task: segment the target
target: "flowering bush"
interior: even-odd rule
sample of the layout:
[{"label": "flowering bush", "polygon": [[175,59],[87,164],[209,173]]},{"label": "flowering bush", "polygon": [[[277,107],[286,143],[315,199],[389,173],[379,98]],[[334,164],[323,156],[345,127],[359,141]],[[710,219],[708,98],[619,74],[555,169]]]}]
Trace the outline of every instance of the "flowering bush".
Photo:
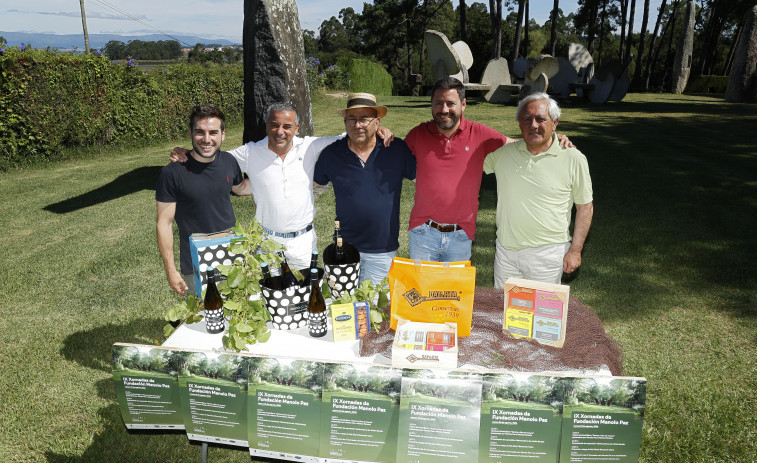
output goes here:
[{"label": "flowering bush", "polygon": [[335,64],[326,68],[323,73],[326,87],[333,90],[348,90],[350,87],[350,77],[348,72],[344,68]]},{"label": "flowering bush", "polygon": [[312,56],[306,59],[307,78],[311,93],[326,88],[333,90],[345,90],[349,89],[349,73],[342,68],[335,64],[322,69],[321,63],[319,59]]},{"label": "flowering bush", "polygon": [[320,65],[320,61],[316,58],[311,56],[306,59],[306,72],[309,88],[311,92],[317,92],[325,87],[325,78],[324,74],[319,72]]}]

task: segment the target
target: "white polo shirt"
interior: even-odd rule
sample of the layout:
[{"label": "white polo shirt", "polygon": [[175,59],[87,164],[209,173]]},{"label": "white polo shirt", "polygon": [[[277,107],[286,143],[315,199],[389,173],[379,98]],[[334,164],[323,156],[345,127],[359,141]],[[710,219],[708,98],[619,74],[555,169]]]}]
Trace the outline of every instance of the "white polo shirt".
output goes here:
[{"label": "white polo shirt", "polygon": [[301,230],[313,221],[315,214],[313,186],[313,175],[315,165],[324,147],[345,136],[345,134],[333,137],[294,137],[292,147],[283,160],[274,152],[268,149],[268,137],[255,143],[251,142],[228,152],[236,158],[241,170],[250,177],[251,189],[256,205],[255,217],[261,225],[274,231],[283,233]]}]

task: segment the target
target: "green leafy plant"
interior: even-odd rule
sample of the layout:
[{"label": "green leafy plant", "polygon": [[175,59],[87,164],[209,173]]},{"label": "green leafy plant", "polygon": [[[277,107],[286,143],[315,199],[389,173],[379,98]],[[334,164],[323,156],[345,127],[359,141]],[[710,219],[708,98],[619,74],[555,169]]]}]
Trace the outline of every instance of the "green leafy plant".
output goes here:
[{"label": "green leafy plant", "polygon": [[164,335],[167,339],[182,322],[188,324],[197,323],[204,318],[198,313],[203,309],[201,300],[192,294],[188,294],[186,300],[171,307],[164,313],[164,319],[169,322],[164,327]]},{"label": "green leafy plant", "polygon": [[223,338],[223,347],[236,351],[244,349],[246,345],[258,342],[266,342],[271,335],[266,323],[271,317],[261,296],[260,280],[264,277],[260,266],[263,262],[271,263],[281,261],[275,251],[283,250],[283,246],[274,240],[264,240],[262,228],[254,218],[248,227],[242,227],[238,222],[231,231],[240,237],[232,239],[228,248],[230,252],[244,256],[230,265],[219,265],[218,270],[228,278],[217,285],[224,298],[224,313],[229,319],[229,327]]},{"label": "green leafy plant", "polygon": [[[370,306],[371,329],[376,332],[380,331],[380,326],[382,322],[389,319],[389,291],[388,280],[386,277],[377,285],[373,285],[370,280],[363,280],[352,294],[345,293],[339,298],[333,300],[333,304],[352,303],[362,301],[367,301]],[[333,298],[333,293],[325,280],[322,289],[324,296]]]},{"label": "green leafy plant", "polygon": [[[271,335],[266,322],[270,319],[270,315],[261,296],[260,281],[263,277],[260,265],[264,262],[271,264],[281,262],[277,252],[283,249],[282,245],[273,240],[263,239],[263,229],[254,218],[248,226],[242,226],[238,221],[231,231],[238,236],[231,240],[227,250],[241,256],[230,265],[220,265],[216,268],[228,279],[217,284],[219,290],[224,297],[224,314],[228,319],[229,326],[222,339],[224,348],[239,352],[248,345],[267,341]],[[195,323],[200,321],[204,318],[198,313],[203,307],[198,298],[190,296],[187,300],[168,309],[164,318],[171,323],[164,327],[164,335],[169,336],[180,322]]]}]

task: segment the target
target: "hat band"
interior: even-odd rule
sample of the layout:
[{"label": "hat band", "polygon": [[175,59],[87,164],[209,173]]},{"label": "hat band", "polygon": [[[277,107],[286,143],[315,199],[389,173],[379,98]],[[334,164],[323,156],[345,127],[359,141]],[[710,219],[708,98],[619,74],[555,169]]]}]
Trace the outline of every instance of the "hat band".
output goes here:
[{"label": "hat band", "polygon": [[354,106],[361,105],[366,106],[370,106],[372,107],[377,106],[375,101],[365,98],[354,98],[356,99],[352,99],[348,100],[347,104],[347,108],[349,109]]}]

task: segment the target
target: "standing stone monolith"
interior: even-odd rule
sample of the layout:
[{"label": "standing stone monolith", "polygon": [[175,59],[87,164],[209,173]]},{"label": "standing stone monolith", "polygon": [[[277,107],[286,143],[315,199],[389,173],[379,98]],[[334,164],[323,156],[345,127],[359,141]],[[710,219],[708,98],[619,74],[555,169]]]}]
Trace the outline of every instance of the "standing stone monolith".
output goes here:
[{"label": "standing stone monolith", "polygon": [[752,9],[746,20],[736,51],[732,68],[730,73],[725,96],[726,101],[732,102],[757,103],[757,4]]},{"label": "standing stone monolith", "polygon": [[687,84],[690,73],[692,60],[695,20],[695,3],[693,0],[688,2],[684,21],[682,25],[682,30],[675,56],[673,68],[673,76],[671,90],[672,94],[682,94]]},{"label": "standing stone monolith", "polygon": [[313,135],[313,126],[310,95],[306,74],[303,37],[300,25],[297,6],[294,0],[244,0],[243,44],[244,48],[244,125],[243,142],[257,141],[265,137],[265,109],[271,104],[277,102],[289,102],[296,107],[300,117],[299,136]]}]

